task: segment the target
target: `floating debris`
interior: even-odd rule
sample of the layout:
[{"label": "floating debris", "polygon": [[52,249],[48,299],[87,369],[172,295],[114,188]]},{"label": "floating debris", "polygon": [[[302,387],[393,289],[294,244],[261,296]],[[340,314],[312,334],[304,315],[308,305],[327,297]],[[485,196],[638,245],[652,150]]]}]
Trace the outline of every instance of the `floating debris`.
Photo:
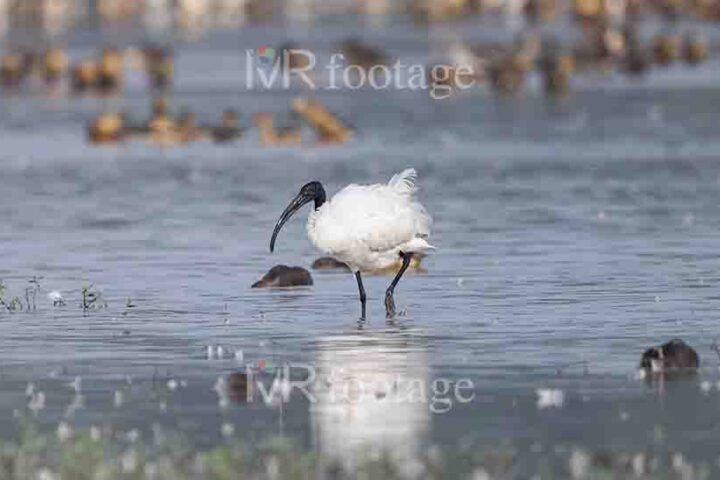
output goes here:
[{"label": "floating debris", "polygon": [[52,306],[55,307],[65,306],[65,301],[62,295],[59,291],[55,290],[53,290],[47,294],[48,299],[52,302]]},{"label": "floating debris", "polygon": [[235,432],[235,428],[233,424],[229,423],[226,422],[221,425],[221,427],[220,431],[222,436],[225,437],[231,437]]},{"label": "floating debris", "polygon": [[114,392],[113,397],[113,404],[115,408],[121,408],[124,403],[124,395],[122,391],[118,390]]},{"label": "floating debris", "polygon": [[63,421],[59,423],[56,432],[57,437],[59,441],[63,442],[69,440],[73,434],[73,430],[71,426],[67,423]]},{"label": "floating debris", "polygon": [[225,358],[226,354],[225,348],[220,345],[206,345],[206,358],[209,360],[221,360]]},{"label": "floating debris", "polygon": [[46,401],[46,397],[43,391],[36,392],[31,392],[28,404],[28,408],[36,417],[39,412],[45,408]]},{"label": "floating debris", "polygon": [[536,389],[537,398],[537,409],[558,408],[563,406],[565,400],[565,396],[563,391],[559,389]]},{"label": "floating debris", "polygon": [[68,383],[67,385],[71,387],[76,393],[80,393],[81,389],[82,380],[80,376],[76,376],[73,381]]}]

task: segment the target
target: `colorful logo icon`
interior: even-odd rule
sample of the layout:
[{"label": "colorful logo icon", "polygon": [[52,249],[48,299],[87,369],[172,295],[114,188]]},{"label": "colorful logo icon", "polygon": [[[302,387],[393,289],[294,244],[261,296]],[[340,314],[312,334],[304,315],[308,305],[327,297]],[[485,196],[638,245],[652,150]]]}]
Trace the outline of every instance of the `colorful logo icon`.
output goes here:
[{"label": "colorful logo icon", "polygon": [[262,373],[269,373],[273,372],[276,368],[276,367],[272,362],[264,360],[259,360],[255,365],[258,371]]},{"label": "colorful logo icon", "polygon": [[275,49],[271,47],[262,46],[257,49],[257,57],[260,65],[265,66],[269,66],[273,64],[275,60],[276,54]]}]

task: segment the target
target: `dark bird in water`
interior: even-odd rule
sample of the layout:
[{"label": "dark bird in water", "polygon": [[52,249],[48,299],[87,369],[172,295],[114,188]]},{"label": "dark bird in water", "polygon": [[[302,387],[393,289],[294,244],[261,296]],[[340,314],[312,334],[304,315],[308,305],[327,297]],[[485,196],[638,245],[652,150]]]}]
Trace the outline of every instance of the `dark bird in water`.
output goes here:
[{"label": "dark bird in water", "polygon": [[20,86],[20,85],[27,75],[28,71],[25,67],[23,56],[20,54],[10,54],[0,58],[0,84],[6,88],[15,88]]},{"label": "dark bird in water", "polygon": [[47,85],[53,85],[58,82],[68,69],[69,62],[67,54],[63,48],[59,47],[54,47],[45,52],[41,67],[43,79]]},{"label": "dark bird in water", "polygon": [[125,136],[124,125],[124,120],[121,114],[113,112],[104,112],[92,121],[88,127],[88,138],[91,143],[98,144],[113,144],[118,143],[123,140]]},{"label": "dark bird in water", "polygon": [[243,133],[243,129],[240,127],[238,113],[234,110],[228,109],[223,112],[222,123],[219,127],[212,128],[210,133],[213,140],[217,143],[221,143],[233,141],[241,137]]},{"label": "dark bird in water", "polygon": [[252,288],[283,287],[308,286],[313,285],[313,281],[309,271],[300,267],[290,267],[283,265],[278,265],[273,267],[258,281],[252,285]]},{"label": "dark bird in water", "polygon": [[678,339],[674,339],[658,347],[649,348],[643,353],[639,367],[647,373],[694,373],[699,366],[699,357],[696,351],[682,340]]},{"label": "dark bird in water", "polygon": [[247,403],[252,396],[252,382],[249,381],[247,373],[241,372],[236,372],[228,375],[227,382],[228,392],[231,399],[236,403],[243,404]]},{"label": "dark bird in water", "polygon": [[311,268],[315,270],[341,270],[350,271],[350,268],[344,263],[339,261],[334,258],[330,257],[321,257],[312,262]]},{"label": "dark bird in water", "polygon": [[369,70],[375,66],[380,65],[385,65],[389,62],[384,52],[379,48],[365,44],[354,38],[349,38],[342,42],[341,47],[342,52],[347,56],[348,64],[353,65],[357,65],[365,70]]},{"label": "dark bird in water", "polygon": [[114,47],[108,47],[103,50],[97,66],[97,88],[101,94],[109,94],[117,92],[121,86],[124,67],[124,59],[121,51]]},{"label": "dark bird in water", "polygon": [[74,93],[79,94],[87,93],[97,85],[98,77],[98,65],[93,59],[84,59],[72,67],[71,72],[71,88]]},{"label": "dark bird in water", "polygon": [[145,67],[150,85],[155,89],[162,90],[171,86],[174,72],[174,60],[172,50],[158,46],[148,46],[143,51]]},{"label": "dark bird in water", "polygon": [[299,145],[302,141],[302,134],[298,127],[289,126],[280,128],[276,128],[272,114],[263,112],[261,113],[256,113],[253,117],[254,124],[259,128],[261,143],[265,146]]},{"label": "dark bird in water", "polygon": [[683,51],[683,57],[686,63],[690,65],[696,65],[706,60],[708,56],[708,48],[706,40],[697,34],[687,34],[684,40]]}]

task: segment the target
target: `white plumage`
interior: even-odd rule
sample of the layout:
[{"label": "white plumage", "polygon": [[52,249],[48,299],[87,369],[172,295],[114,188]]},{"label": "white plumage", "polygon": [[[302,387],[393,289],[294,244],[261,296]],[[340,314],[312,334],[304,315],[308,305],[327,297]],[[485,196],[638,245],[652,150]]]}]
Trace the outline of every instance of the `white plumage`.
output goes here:
[{"label": "white plumage", "polygon": [[426,240],[430,233],[432,218],[415,198],[417,172],[411,168],[393,176],[387,184],[361,185],[351,184],[340,191],[318,209],[311,212],[307,224],[308,237],[316,247],[331,256],[347,264],[354,272],[376,270],[390,267],[396,263],[400,252],[409,253],[425,253],[434,248]]},{"label": "white plumage", "polygon": [[365,186],[352,184],[344,188],[328,201],[323,186],[315,180],[305,185],[282,213],[273,231],[270,242],[270,252],[274,250],[276,239],[282,227],[294,213],[307,203],[314,202],[314,208],[308,218],[307,229],[309,238],[316,247],[338,260],[347,264],[354,273],[357,281],[362,309],[361,319],[365,319],[366,307],[366,296],[360,272],[380,270],[395,266],[400,258],[402,263],[395,277],[386,291],[385,298],[386,317],[393,318],[396,311],[393,295],[395,287],[408,267],[414,254],[423,254],[434,248],[427,241],[432,220],[423,207],[415,198],[417,173],[414,169],[407,169],[393,176],[388,183]]}]

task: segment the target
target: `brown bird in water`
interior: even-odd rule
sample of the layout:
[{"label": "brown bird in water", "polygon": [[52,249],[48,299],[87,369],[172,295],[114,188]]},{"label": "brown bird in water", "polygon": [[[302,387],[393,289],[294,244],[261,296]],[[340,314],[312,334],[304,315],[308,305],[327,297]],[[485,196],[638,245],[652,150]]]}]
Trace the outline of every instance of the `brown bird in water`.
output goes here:
[{"label": "brown bird in water", "polygon": [[178,125],[169,113],[167,103],[164,99],[158,98],[153,103],[152,115],[148,123],[147,128],[150,140],[154,143],[161,145],[174,145],[181,142]]},{"label": "brown bird in water", "polygon": [[148,77],[150,85],[154,88],[160,90],[168,88],[172,83],[174,72],[174,60],[172,51],[168,49],[156,46],[148,46],[143,50],[144,63],[144,67]]},{"label": "brown bird in water", "polygon": [[236,372],[229,375],[227,379],[227,388],[230,399],[239,404],[246,404],[253,395],[252,382],[249,381],[247,373],[243,372]]},{"label": "brown bird in water", "polygon": [[177,125],[178,133],[181,143],[187,143],[197,141],[206,138],[208,133],[207,130],[202,128],[197,125],[197,117],[195,113],[190,111],[186,111],[181,114]]},{"label": "brown bird in water", "polygon": [[321,257],[312,262],[311,268],[315,270],[341,270],[350,271],[349,267],[344,263],[339,261],[334,258],[330,257]]},{"label": "brown bird in water", "polygon": [[253,118],[255,125],[260,129],[261,143],[266,146],[299,145],[302,140],[300,129],[295,127],[275,128],[272,114],[268,113],[256,113]]},{"label": "brown bird in water", "polygon": [[114,93],[118,91],[122,83],[122,78],[124,71],[124,58],[122,53],[119,49],[112,47],[108,47],[103,50],[97,69],[97,87],[100,92],[104,94]]},{"label": "brown bird in water", "polygon": [[575,66],[573,55],[563,54],[549,54],[543,58],[540,64],[542,73],[544,86],[546,93],[554,95],[564,94],[569,90],[570,82]]},{"label": "brown bird in water", "polygon": [[[345,264],[332,257],[320,257],[312,263],[311,268],[315,270],[337,270],[350,271],[349,267]],[[408,271],[413,271],[419,273],[423,273],[427,271],[421,265],[425,255],[419,253],[412,256],[411,260],[408,267]],[[370,273],[378,275],[395,275],[402,266],[402,259],[398,258],[394,264],[389,266],[386,268],[369,272]]]},{"label": "brown bird in water", "polygon": [[124,120],[120,114],[112,112],[100,114],[96,119],[92,121],[88,128],[88,138],[91,143],[100,144],[114,144],[124,140]]},{"label": "brown bird in water", "polygon": [[24,60],[22,55],[17,53],[7,54],[0,59],[0,84],[5,88],[15,88],[19,87],[26,77],[29,71],[26,69]]},{"label": "brown bird in water", "polygon": [[253,284],[251,288],[284,287],[307,286],[313,285],[313,281],[309,271],[301,267],[290,267],[283,265],[278,265],[271,268],[262,279]]},{"label": "brown bird in water", "polygon": [[660,346],[647,349],[641,357],[640,368],[648,374],[653,373],[667,373],[671,374],[686,373],[694,373],[699,366],[699,356],[695,350],[680,339],[674,339]]},{"label": "brown bird in water", "polygon": [[707,59],[708,55],[708,48],[706,40],[701,35],[689,33],[684,38],[682,53],[684,61],[689,65],[698,65]]},{"label": "brown bird in water", "polygon": [[679,36],[672,34],[661,34],[653,41],[653,53],[656,65],[667,66],[676,60],[679,56],[681,42]]},{"label": "brown bird in water", "polygon": [[353,37],[342,42],[341,47],[341,51],[346,55],[349,65],[356,65],[366,70],[368,70],[377,65],[383,65],[387,64],[387,58],[385,54],[381,49],[365,44]]},{"label": "brown bird in water", "polygon": [[41,67],[43,80],[48,85],[53,85],[57,83],[65,73],[67,71],[69,63],[68,57],[64,49],[60,47],[53,47],[45,52]]},{"label": "brown bird in water", "polygon": [[327,109],[323,104],[316,100],[312,100],[304,98],[295,98],[292,102],[291,107],[293,111],[301,117],[316,131],[319,141],[324,144],[343,143],[352,137],[353,131],[341,120]]},{"label": "brown bird in water", "polygon": [[95,88],[97,84],[98,68],[97,63],[91,59],[84,59],[72,67],[71,72],[71,90],[77,94],[83,94],[88,92]]},{"label": "brown bird in water", "polygon": [[221,143],[233,141],[241,137],[243,133],[243,129],[240,127],[238,114],[235,110],[227,109],[223,113],[221,126],[217,127],[211,129],[210,134],[213,140],[217,143]]}]

